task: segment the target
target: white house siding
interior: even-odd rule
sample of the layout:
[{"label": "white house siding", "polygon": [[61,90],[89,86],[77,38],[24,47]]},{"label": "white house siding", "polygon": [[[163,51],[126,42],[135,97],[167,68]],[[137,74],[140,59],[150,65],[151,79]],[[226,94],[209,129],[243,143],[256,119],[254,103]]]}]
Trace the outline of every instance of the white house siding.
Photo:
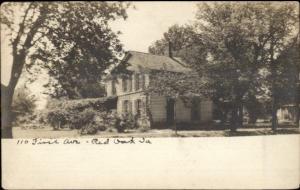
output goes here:
[{"label": "white house siding", "polygon": [[[167,104],[166,97],[160,96],[151,96],[150,99],[150,108],[152,115],[153,122],[166,122],[166,108]],[[191,120],[191,108],[186,106],[185,106],[184,102],[179,98],[178,98],[175,103],[175,120],[178,122],[190,122]],[[202,118],[201,114],[203,114],[201,111],[201,105],[200,103],[199,109],[200,109],[198,113],[199,113],[199,118]],[[205,112],[204,119],[208,120],[209,115],[206,113]],[[208,103],[204,104],[208,106]],[[210,110],[207,111],[211,112]]]},{"label": "white house siding", "polygon": [[213,105],[212,101],[208,100],[203,100],[202,102],[201,100],[200,107],[200,111],[201,109],[200,114],[201,122],[207,122],[212,120],[213,106]]},{"label": "white house siding", "polygon": [[165,122],[166,120],[166,98],[162,96],[154,96],[154,95],[149,98],[150,102],[150,109],[152,117],[153,122]]}]

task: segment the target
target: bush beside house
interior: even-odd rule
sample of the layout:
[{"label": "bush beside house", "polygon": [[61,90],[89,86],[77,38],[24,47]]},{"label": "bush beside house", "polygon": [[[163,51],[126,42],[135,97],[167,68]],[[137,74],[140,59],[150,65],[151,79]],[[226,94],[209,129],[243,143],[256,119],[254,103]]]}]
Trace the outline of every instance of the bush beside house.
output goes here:
[{"label": "bush beside house", "polygon": [[138,116],[130,114],[125,114],[118,116],[115,110],[116,98],[112,97],[106,97],[104,98],[87,99],[75,100],[59,101],[57,100],[52,102],[48,105],[47,122],[52,126],[54,130],[58,130],[62,128],[79,129],[80,133],[84,135],[87,134],[95,134],[99,131],[103,131],[107,130],[112,131],[116,130],[116,131],[121,133],[131,129],[143,129],[140,131],[146,131],[150,128],[150,124],[147,125],[146,117]]}]

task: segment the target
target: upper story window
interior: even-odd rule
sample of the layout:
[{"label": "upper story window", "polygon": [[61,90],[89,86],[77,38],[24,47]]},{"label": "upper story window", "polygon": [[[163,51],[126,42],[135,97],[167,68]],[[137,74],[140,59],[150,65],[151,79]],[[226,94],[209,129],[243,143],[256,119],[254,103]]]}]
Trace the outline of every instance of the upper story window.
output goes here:
[{"label": "upper story window", "polygon": [[143,74],[135,74],[135,90],[137,90],[144,89],[145,87],[145,75]]},{"label": "upper story window", "polygon": [[140,74],[136,74],[134,75],[135,77],[135,90],[139,90],[140,88],[139,84],[140,86],[140,84],[139,80],[140,82],[139,78],[140,80],[139,75]]},{"label": "upper story window", "polygon": [[116,95],[116,86],[115,82],[116,84],[115,80],[112,80],[112,90],[111,88],[112,92],[111,91],[112,95]]},{"label": "upper story window", "polygon": [[132,90],[132,78],[131,74],[128,78],[127,85],[129,86],[127,88],[130,93]]},{"label": "upper story window", "polygon": [[123,92],[131,92],[132,90],[132,76],[123,76],[122,79],[122,86]]},{"label": "upper story window", "polygon": [[142,74],[140,76],[140,82],[141,84],[140,83],[140,88],[145,89],[145,76],[146,75]]},{"label": "upper story window", "polygon": [[127,79],[124,77],[122,77],[122,84],[123,92],[127,92],[127,86],[128,88],[127,83]]}]

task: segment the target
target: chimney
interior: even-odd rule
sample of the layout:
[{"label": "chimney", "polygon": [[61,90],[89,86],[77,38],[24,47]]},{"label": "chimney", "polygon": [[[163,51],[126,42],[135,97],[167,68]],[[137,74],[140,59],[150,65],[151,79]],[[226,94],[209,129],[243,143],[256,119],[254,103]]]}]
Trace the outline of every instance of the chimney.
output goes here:
[{"label": "chimney", "polygon": [[171,59],[173,57],[172,50],[172,42],[170,41],[168,41],[168,55]]}]

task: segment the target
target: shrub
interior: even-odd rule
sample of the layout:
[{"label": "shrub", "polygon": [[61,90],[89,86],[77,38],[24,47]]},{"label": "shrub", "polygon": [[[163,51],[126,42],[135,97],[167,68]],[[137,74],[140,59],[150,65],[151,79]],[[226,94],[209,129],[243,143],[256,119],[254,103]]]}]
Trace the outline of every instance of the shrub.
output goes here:
[{"label": "shrub", "polygon": [[145,132],[150,130],[150,121],[149,117],[145,114],[142,114],[141,117],[138,118],[136,122],[137,124],[137,126],[140,132]]},{"label": "shrub", "polygon": [[102,131],[106,129],[110,123],[108,123],[110,117],[115,117],[109,115],[108,111],[112,108],[114,108],[116,102],[116,98],[89,98],[91,99],[69,100],[54,100],[50,102],[47,106],[48,109],[47,120],[53,128],[64,127],[68,127],[72,129],[80,129],[89,125],[93,123],[93,124],[97,129]]},{"label": "shrub", "polygon": [[104,121],[103,117],[100,116],[102,115],[96,115],[93,120],[95,120],[93,121],[97,124],[99,132],[100,131],[105,131],[106,129],[105,121]]},{"label": "shrub", "polygon": [[55,100],[55,99],[50,101],[47,106],[48,109],[54,109],[58,108],[71,111],[83,111],[84,109],[91,108],[98,111],[108,111],[116,108],[116,100],[118,100],[114,97],[105,97],[101,98],[92,98],[73,100]]},{"label": "shrub", "polygon": [[92,135],[97,133],[98,129],[97,125],[93,124],[95,123],[91,123],[81,128],[80,133],[81,135],[85,135],[89,134]]},{"label": "shrub", "polygon": [[125,131],[126,126],[126,122],[123,120],[119,120],[121,121],[117,123],[115,127],[117,130],[117,132],[122,133]]},{"label": "shrub", "polygon": [[63,126],[67,124],[68,120],[68,115],[69,113],[67,111],[59,109],[56,109],[49,111],[47,117],[47,119],[50,125],[56,130],[63,127]]},{"label": "shrub", "polygon": [[132,129],[136,128],[137,124],[136,126],[136,121],[137,121],[135,116],[131,115],[133,114],[125,113],[127,114],[122,114],[121,117],[116,117],[117,121],[116,120],[115,126],[118,132],[123,132],[127,129]]},{"label": "shrub", "polygon": [[94,118],[96,114],[97,111],[96,111],[91,108],[87,108],[89,109],[86,109],[81,112],[76,112],[72,114],[72,111],[68,116],[68,121],[71,125],[72,129],[73,128],[79,129],[86,125],[90,124],[90,123],[94,122]]},{"label": "shrub", "polygon": [[[112,131],[116,130],[121,133],[128,129],[138,129],[144,132],[150,130],[150,124],[149,117],[145,114],[140,115],[124,114],[119,117],[115,110],[108,110],[106,106],[103,106],[106,108],[100,108],[95,105],[99,106],[102,100],[102,106],[103,104],[103,99],[99,102],[99,100],[92,99],[86,100],[78,101],[80,100],[64,101],[56,101],[48,106],[49,110],[47,116],[47,121],[56,129],[64,127],[68,127],[72,129],[80,129],[80,134],[94,134],[98,131]],[[95,102],[98,102],[96,105]]]}]

